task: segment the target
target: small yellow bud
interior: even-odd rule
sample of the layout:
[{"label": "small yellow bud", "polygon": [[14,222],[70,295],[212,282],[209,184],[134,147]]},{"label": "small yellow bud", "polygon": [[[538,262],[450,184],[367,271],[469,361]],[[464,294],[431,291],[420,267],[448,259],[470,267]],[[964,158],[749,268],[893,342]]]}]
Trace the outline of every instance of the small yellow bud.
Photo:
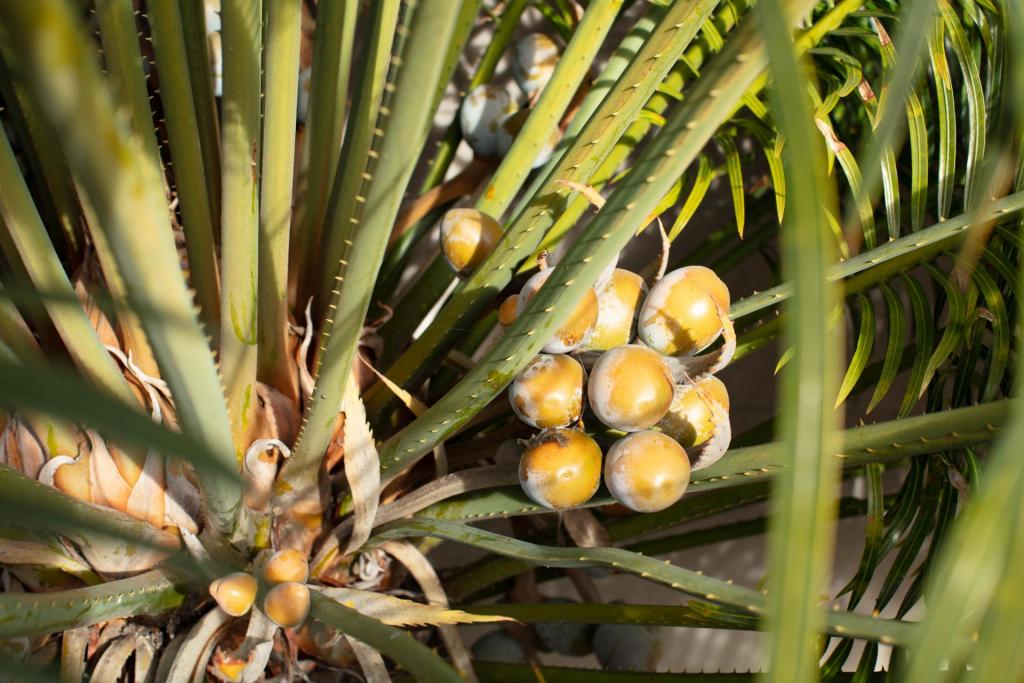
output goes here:
[{"label": "small yellow bud", "polygon": [[264,601],[264,613],[276,624],[282,628],[293,628],[299,625],[305,620],[310,608],[310,595],[308,587],[302,583],[289,582],[276,585],[268,592]]},{"label": "small yellow bud", "polygon": [[276,584],[292,582],[304,583],[308,579],[309,569],[307,558],[300,550],[289,548],[277,552],[268,560],[263,573],[265,581],[270,584]]},{"label": "small yellow bud", "polygon": [[211,595],[222,609],[228,614],[236,617],[244,615],[248,612],[255,600],[257,589],[257,582],[255,578],[243,572],[235,572],[212,582],[209,589]]}]

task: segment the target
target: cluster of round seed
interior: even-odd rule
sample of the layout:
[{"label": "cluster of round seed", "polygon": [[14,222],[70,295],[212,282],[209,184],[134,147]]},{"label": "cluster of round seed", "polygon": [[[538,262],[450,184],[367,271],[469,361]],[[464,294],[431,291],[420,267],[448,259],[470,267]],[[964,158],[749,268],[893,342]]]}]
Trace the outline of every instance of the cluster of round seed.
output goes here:
[{"label": "cluster of round seed", "polygon": [[[557,510],[582,505],[596,493],[603,473],[606,486],[618,503],[637,512],[655,512],[679,501],[689,483],[691,466],[686,449],[709,441],[719,420],[727,419],[728,395],[722,382],[710,374],[691,377],[673,371],[674,361],[699,354],[721,336],[730,302],[728,289],[711,269],[691,265],[666,274],[649,290],[638,274],[617,268],[607,273],[585,296],[542,350],[511,383],[508,396],[514,413],[525,423],[542,431],[529,441],[520,461],[519,476],[523,491],[538,504]],[[499,320],[509,326],[553,271],[542,269],[500,307]],[[584,391],[591,412],[604,426],[626,435],[614,442],[603,457],[600,445],[583,431]]]},{"label": "cluster of round seed", "polygon": [[[306,583],[309,572],[308,560],[300,550],[286,549],[274,553],[267,561],[262,570],[262,578],[268,588],[263,598],[263,612],[273,623],[282,628],[294,628],[305,622],[310,606],[310,592]],[[259,583],[255,577],[245,572],[235,572],[211,582],[209,592],[221,609],[233,617],[242,616],[249,612],[256,600],[259,590]]]}]

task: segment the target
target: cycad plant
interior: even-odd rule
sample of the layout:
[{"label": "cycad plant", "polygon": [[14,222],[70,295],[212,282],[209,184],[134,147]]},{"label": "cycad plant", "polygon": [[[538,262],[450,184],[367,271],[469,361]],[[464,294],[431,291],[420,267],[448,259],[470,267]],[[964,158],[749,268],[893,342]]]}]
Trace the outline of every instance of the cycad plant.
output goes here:
[{"label": "cycad plant", "polygon": [[[687,674],[655,674],[668,627],[763,631],[760,674],[694,674],[694,679],[873,680],[877,665],[901,681],[1023,678],[1024,463],[1018,455],[1024,412],[1016,401],[1024,182],[1024,13],[1016,0],[220,0],[21,0],[0,6],[0,420],[0,607],[3,677],[62,681],[453,680],[674,680]],[[762,583],[745,586],[682,566],[671,553],[769,533]],[[777,352],[778,408],[742,434],[730,428],[748,385],[716,376],[743,377],[749,359]],[[676,598],[663,605],[612,602],[600,593],[625,573],[670,589]],[[863,548],[858,571],[830,593],[835,547]],[[595,654],[604,671],[553,667],[550,653]],[[543,598],[541,584],[567,577],[579,600]],[[454,623],[498,622],[469,649]],[[836,535],[838,517],[864,517],[865,536]],[[773,280],[757,293],[740,274],[755,263]]]}]

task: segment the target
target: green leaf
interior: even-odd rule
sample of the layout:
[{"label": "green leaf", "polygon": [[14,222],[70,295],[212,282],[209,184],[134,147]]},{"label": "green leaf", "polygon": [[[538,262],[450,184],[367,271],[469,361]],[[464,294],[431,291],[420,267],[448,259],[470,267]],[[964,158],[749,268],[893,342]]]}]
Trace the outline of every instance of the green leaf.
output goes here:
[{"label": "green leaf", "polygon": [[911,610],[922,596],[925,577],[930,576],[930,571],[934,561],[938,556],[945,538],[955,518],[959,493],[952,485],[944,486],[940,496],[936,524],[933,530],[927,554],[924,560],[917,570],[913,581],[903,598],[897,611],[896,616],[901,619]]},{"label": "green leaf", "polygon": [[698,163],[693,183],[683,205],[668,232],[668,236],[670,243],[674,241],[690,221],[706,195],[714,176],[708,157],[701,153]]},{"label": "green leaf", "polygon": [[[864,170],[863,185],[869,196],[874,197],[883,166],[882,162],[887,148],[891,147],[906,119],[898,114],[901,107],[905,107],[907,98],[912,95],[913,84],[927,45],[927,37],[935,11],[935,0],[915,0],[903,3],[899,22],[902,28],[895,42],[900,46],[899,55],[894,67],[888,74],[883,91],[877,122],[858,156],[860,167]],[[851,203],[846,212],[844,225],[855,225],[855,203]],[[881,29],[881,24],[874,22],[874,28]],[[918,138],[914,137],[911,145],[918,144]],[[917,118],[911,117],[909,122],[914,123]],[[923,154],[928,155],[926,145]],[[923,211],[923,201],[919,204]],[[880,40],[888,40],[887,36]]]},{"label": "green leaf", "polygon": [[738,234],[741,239],[744,233],[745,213],[745,196],[743,175],[739,153],[733,140],[729,134],[720,134],[714,138],[721,148],[726,160],[726,169],[729,180]]},{"label": "green leaf", "polygon": [[1008,364],[1011,338],[1010,319],[1003,297],[990,275],[982,268],[976,268],[971,276],[981,291],[987,308],[991,313],[994,320],[991,324],[993,336],[989,369],[981,396],[982,401],[990,400],[996,396]]},{"label": "green leaf", "polygon": [[[911,649],[904,679],[911,682],[948,680],[953,671],[958,671],[973,644],[963,636],[972,636],[981,628],[987,640],[978,648],[977,675],[1018,677],[1022,669],[1021,650],[1014,638],[1021,633],[1019,605],[1013,602],[1012,592],[1018,589],[1022,555],[1021,524],[1024,519],[1024,501],[1019,494],[1024,482],[1024,461],[1019,456],[1019,445],[1024,437],[1024,410],[1017,406],[1012,414],[1000,442],[987,457],[985,474],[964,511],[955,522],[927,579],[925,595],[928,610]],[[1006,6],[1009,21],[1014,77],[1010,80],[1015,106],[1024,98],[1022,67],[1024,63],[1024,17],[1018,4],[1010,3]],[[1018,389],[1024,382],[1024,364],[1017,362],[1015,384]],[[1009,629],[995,633],[991,629],[992,624]],[[1017,306],[1024,300],[1024,295],[1016,292]],[[973,466],[974,456],[968,452],[968,468]],[[948,662],[948,668],[939,669],[942,662]]]},{"label": "green leaf", "polygon": [[[219,127],[219,115],[214,90],[210,49],[206,23],[205,0],[180,0],[179,5],[194,108],[194,114],[197,124],[204,171],[213,224],[219,225],[221,194]],[[215,240],[220,234],[214,230]]]},{"label": "green leaf", "polygon": [[22,83],[12,78],[19,68],[18,56],[11,41],[5,38],[0,46],[0,91],[4,97],[5,108],[17,137],[26,152],[23,156],[32,175],[40,179],[45,186],[36,199],[45,225],[60,225],[60,236],[69,249],[70,254],[78,255],[82,247],[81,207],[74,192],[69,170],[52,127],[45,122],[39,103]]},{"label": "green leaf", "polygon": [[95,15],[98,25],[106,73],[116,99],[126,109],[132,129],[141,146],[145,162],[149,164],[154,175],[163,172],[153,124],[143,60],[140,48],[135,12],[132,4],[118,0],[98,0],[95,4]]},{"label": "green leaf", "polygon": [[113,619],[141,615],[154,615],[174,609],[183,604],[185,597],[178,582],[160,569],[134,577],[82,588],[44,593],[0,593],[0,638],[34,636],[64,631]]},{"label": "green leaf", "polygon": [[894,289],[883,281],[879,287],[886,305],[888,327],[888,338],[882,370],[866,411],[870,413],[886,395],[895,378],[899,374],[901,363],[904,353],[904,338],[906,326],[906,320],[902,302]]},{"label": "green leaf", "polygon": [[436,654],[411,636],[356,611],[314,591],[311,596],[311,616],[329,626],[370,646],[404,666],[419,681],[460,683],[463,679]]},{"label": "green leaf", "polygon": [[20,172],[17,160],[6,135],[0,135],[0,184],[3,188],[0,198],[0,245],[8,263],[22,263],[33,286],[38,290],[58,293],[73,303],[62,305],[51,299],[44,299],[43,305],[72,359],[81,371],[93,384],[117,397],[127,405],[135,404],[135,398],[115,362],[103,346],[84,311],[77,302],[72,285],[66,274],[34,204],[29,188]]},{"label": "green leaf", "polygon": [[[412,519],[387,525],[375,538],[382,540],[394,538],[421,537],[441,538],[476,547],[494,553],[549,567],[586,567],[599,566],[630,573],[682,592],[757,615],[763,615],[767,609],[766,599],[759,592],[619,548],[560,548],[537,545],[456,523],[419,519]],[[827,617],[829,628],[857,637],[900,643],[912,634],[913,625],[858,615],[830,611]]]},{"label": "green leaf", "polygon": [[209,71],[204,72],[204,82],[194,84],[191,80],[187,50],[186,31],[181,19],[188,2],[184,2],[179,9],[174,3],[154,3],[147,9],[159,71],[161,98],[175,175],[176,195],[179,201],[189,263],[190,284],[195,290],[201,319],[209,331],[219,330],[220,308],[215,240],[216,212],[220,198],[212,196],[218,186],[208,174],[203,152],[202,119],[198,115],[198,107],[203,98],[199,88],[209,89]]},{"label": "green leaf", "polygon": [[937,213],[940,221],[950,216],[955,179],[955,171],[957,136],[957,126],[952,77],[946,57],[945,46],[945,29],[943,19],[937,18],[933,29],[929,34],[929,53],[931,68],[935,83],[937,108],[936,112],[939,136],[938,146]]},{"label": "green leaf", "polygon": [[932,317],[929,311],[927,297],[921,285],[912,277],[904,273],[900,276],[909,297],[914,325],[915,345],[917,350],[906,389],[898,413],[901,418],[910,414],[923,392],[926,371],[930,358],[929,349],[931,349],[934,330]]},{"label": "green leaf", "polygon": [[[905,103],[907,125],[910,141],[911,171],[911,228],[918,231],[923,225],[928,182],[928,147],[925,115],[917,85],[912,82],[906,92]],[[897,60],[896,50],[882,24],[878,19],[873,19],[872,26],[878,34],[883,66],[887,69],[894,69],[893,63],[909,58],[904,56],[901,60]],[[879,104],[879,108],[884,110],[887,98],[896,97],[889,92],[887,87],[883,87],[882,100]],[[883,172],[892,171],[891,150],[883,152],[888,161],[883,167]],[[911,37],[915,40],[919,40],[921,31],[915,31]]]},{"label": "green leaf", "polygon": [[[1017,542],[1011,544],[1003,575],[998,584],[990,607],[980,631],[977,648],[972,658],[976,680],[1011,680],[1019,678],[1024,674],[1024,625],[1019,607],[1024,599],[1024,586],[1020,580],[1024,567],[1024,544]],[[1017,535],[1024,527],[1024,518],[1019,517],[1015,520],[1006,520],[1015,526]]]},{"label": "green leaf", "polygon": [[827,583],[832,552],[831,524],[834,518],[840,467],[831,455],[839,451],[838,414],[829,407],[838,382],[840,342],[839,326],[829,325],[830,313],[839,303],[838,287],[827,285],[826,267],[831,262],[825,213],[834,203],[833,190],[824,183],[824,151],[815,133],[805,75],[792,48],[789,21],[803,17],[799,14],[787,14],[776,0],[763,0],[754,8],[767,46],[774,82],[772,111],[787,139],[783,157],[788,179],[802,190],[789,201],[782,229],[783,266],[794,287],[794,296],[783,325],[785,339],[800,350],[781,382],[779,423],[785,467],[775,483],[769,555],[775,574],[769,585],[767,625],[771,635],[765,658],[769,681],[805,681],[813,678],[818,656],[815,640],[824,623],[816,601]]},{"label": "green leaf", "polygon": [[[395,76],[388,71],[396,44],[396,28],[399,22],[401,3],[397,0],[383,0],[373,4],[368,36],[358,59],[362,66],[353,94],[340,155],[333,155],[338,167],[331,169],[333,181],[325,209],[324,226],[321,233],[301,234],[297,261],[300,276],[298,301],[305,302],[310,295],[314,297],[315,322],[323,318],[331,301],[332,292],[337,286],[336,275],[346,247],[345,240],[351,241],[354,228],[364,210],[357,197],[365,198],[366,180],[360,173],[346,172],[348,163],[354,163],[366,170],[371,162],[369,155],[373,146],[380,144],[374,133],[385,86]],[[405,23],[410,20],[406,9]],[[420,88],[426,90],[426,84],[420,84]],[[318,113],[311,110],[311,117]]]},{"label": "green leaf", "polygon": [[[1008,517],[1019,521],[1023,507],[1018,493],[1024,482],[1024,463],[1017,455],[1020,439],[1024,438],[1024,421],[1021,410],[1016,409],[999,445],[988,459],[986,473],[979,490],[956,523],[937,561],[927,585],[926,598],[929,609],[911,652],[906,681],[944,681],[967,653],[971,642],[967,639],[983,622],[995,595],[1008,558],[1008,551],[1020,545],[1017,525],[1004,523]],[[941,662],[950,662],[950,671],[938,671]]]},{"label": "green leaf", "polygon": [[866,367],[872,352],[876,332],[874,308],[869,298],[862,294],[858,294],[856,298],[858,306],[857,310],[858,332],[854,354],[843,378],[835,404],[836,408],[844,402],[857,383]]},{"label": "green leaf", "polygon": [[968,112],[968,145],[965,180],[965,208],[973,207],[979,198],[978,193],[983,189],[979,186],[980,176],[980,166],[985,156],[985,145],[987,122],[984,93],[974,52],[963,29],[960,18],[946,0],[939,0],[938,4],[943,22],[948,32],[951,46],[959,64],[965,87]]},{"label": "green leaf", "polygon": [[[309,85],[307,114],[302,144],[300,179],[297,189],[297,212],[293,242],[294,248],[290,254],[292,265],[291,277],[296,280],[311,277],[318,263],[316,246],[322,238],[329,198],[333,186],[344,133],[350,76],[353,71],[353,53],[359,4],[346,0],[318,5]],[[370,31],[371,42],[390,35]],[[358,108],[353,106],[349,125],[357,129],[355,112]]]}]

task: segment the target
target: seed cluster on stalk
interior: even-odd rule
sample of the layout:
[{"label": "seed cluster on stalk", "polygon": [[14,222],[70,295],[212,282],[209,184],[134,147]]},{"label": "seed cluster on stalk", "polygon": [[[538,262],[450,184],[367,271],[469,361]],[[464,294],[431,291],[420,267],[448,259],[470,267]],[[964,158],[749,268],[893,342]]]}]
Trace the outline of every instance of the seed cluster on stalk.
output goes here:
[{"label": "seed cluster on stalk", "polygon": [[[690,266],[667,273],[648,290],[640,275],[618,268],[606,273],[565,319],[564,324],[512,382],[508,395],[514,412],[523,422],[541,431],[527,443],[518,467],[521,488],[534,502],[554,510],[582,506],[597,492],[602,474],[608,491],[622,506],[637,512],[655,512],[678,502],[689,484],[691,470],[709,466],[725,452],[730,435],[726,386],[712,374],[728,361],[729,351],[713,363],[700,363],[698,357],[728,329],[729,292],[723,282],[708,268]],[[584,431],[584,402],[603,429],[593,432],[600,438],[619,436],[603,454],[598,442]],[[542,269],[528,281],[516,299],[518,314],[552,271]],[[503,302],[501,321],[506,326],[515,321]]]},{"label": "seed cluster on stalk", "polygon": [[[728,391],[714,374],[730,360],[736,342],[728,315],[730,296],[727,286],[710,268],[690,265],[662,275],[649,290],[642,276],[611,264],[562,321],[558,329],[509,385],[508,399],[517,418],[541,432],[528,442],[519,462],[519,483],[532,501],[552,509],[568,509],[585,504],[599,489],[602,473],[608,490],[620,504],[636,512],[655,512],[678,502],[689,484],[691,470],[709,466],[725,453],[730,437]],[[497,220],[474,209],[452,209],[441,220],[441,249],[455,272],[466,276],[490,254],[501,237]],[[511,326],[552,274],[545,259],[519,292],[500,301],[498,320],[503,327]],[[621,435],[604,454],[597,441],[583,430],[584,411],[586,406],[605,430],[598,436]],[[720,350],[699,356],[723,335],[727,338]]]}]

